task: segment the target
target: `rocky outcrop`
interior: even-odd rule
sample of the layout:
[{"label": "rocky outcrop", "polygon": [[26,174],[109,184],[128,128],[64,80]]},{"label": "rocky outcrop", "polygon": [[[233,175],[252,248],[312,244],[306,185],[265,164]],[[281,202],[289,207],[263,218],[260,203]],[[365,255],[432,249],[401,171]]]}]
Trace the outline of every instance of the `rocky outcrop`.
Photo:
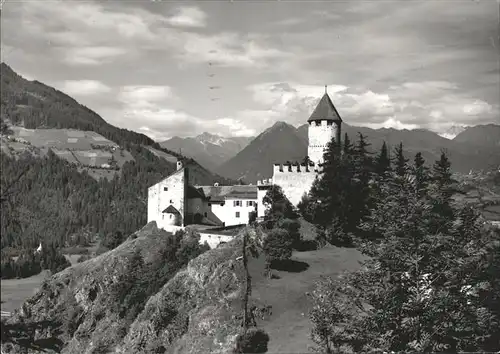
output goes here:
[{"label": "rocky outcrop", "polygon": [[[138,289],[132,285],[124,289],[138,273],[142,279],[141,286],[146,286],[159,279],[148,271],[148,266],[162,261],[162,257],[167,257],[166,264],[173,264],[164,251],[171,246],[172,235],[158,229],[153,221],[117,248],[85,262],[77,264],[54,275],[42,285],[40,291],[24,303],[21,309],[14,314],[10,321],[40,322],[47,321],[52,324],[36,333],[36,339],[56,336],[64,342],[62,353],[227,353],[231,352],[240,329],[240,287],[243,277],[242,261],[235,261],[241,253],[239,238],[223,246],[206,252],[189,262],[187,266],[177,271],[174,264],[167,281],[145,299],[140,297],[130,298]],[[131,307],[120,311],[120,306],[128,302]],[[170,270],[162,267],[162,273]],[[10,352],[17,352],[15,348],[10,348]],[[9,353],[9,348],[3,350]]]}]

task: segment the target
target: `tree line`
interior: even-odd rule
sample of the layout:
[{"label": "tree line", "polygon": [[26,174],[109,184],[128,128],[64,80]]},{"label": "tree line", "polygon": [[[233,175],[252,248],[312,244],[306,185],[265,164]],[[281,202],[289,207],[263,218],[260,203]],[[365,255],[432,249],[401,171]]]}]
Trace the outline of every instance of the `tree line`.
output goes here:
[{"label": "tree line", "polygon": [[456,203],[453,198],[457,192],[456,183],[452,178],[451,165],[445,153],[429,167],[419,152],[411,162],[405,157],[402,144],[396,147],[391,159],[385,143],[377,155],[368,154],[366,138],[361,133],[353,144],[346,135],[342,143],[331,141],[325,154],[321,172],[298,206],[303,217],[319,227],[318,242],[344,246],[353,246],[369,257],[361,270],[348,273],[339,278],[325,278],[318,282],[315,291],[311,294],[312,308],[310,315],[313,325],[311,335],[319,352],[332,353],[368,351],[385,352],[471,352],[484,351],[491,352],[500,350],[500,231],[488,225],[483,218],[473,207]]},{"label": "tree line", "polygon": [[15,184],[14,190],[2,205],[1,214],[1,247],[3,252],[9,248],[20,249],[37,247],[40,242],[52,243],[58,247],[63,247],[75,245],[87,246],[96,235],[106,243],[116,242],[116,235],[128,235],[146,224],[147,212],[147,188],[175,170],[174,165],[155,156],[147,149],[134,145],[130,150],[135,160],[126,162],[123,166],[120,174],[111,180],[103,179],[96,181],[84,171],[80,172],[68,162],[59,158],[51,150],[44,158],[37,158],[28,154],[17,159],[2,154],[0,163],[2,168],[2,193],[17,177],[20,171],[26,172]]},{"label": "tree line", "polygon": [[29,249],[23,249],[15,261],[12,257],[2,257],[1,264],[1,279],[24,278],[39,274],[43,270],[50,270],[52,274],[59,272],[71,265],[69,261],[60,252],[53,244],[49,245],[42,245],[42,249],[40,251],[36,251]]}]

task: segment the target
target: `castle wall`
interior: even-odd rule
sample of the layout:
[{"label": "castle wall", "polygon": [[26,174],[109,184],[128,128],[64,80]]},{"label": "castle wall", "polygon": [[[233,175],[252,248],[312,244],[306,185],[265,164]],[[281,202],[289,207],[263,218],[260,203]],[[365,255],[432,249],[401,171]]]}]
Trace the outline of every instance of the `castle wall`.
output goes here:
[{"label": "castle wall", "polygon": [[318,122],[320,125],[315,121],[309,123],[308,132],[309,143],[308,150],[308,155],[311,161],[317,163],[323,161],[323,155],[326,149],[328,144],[333,138],[339,139],[340,135],[340,128],[335,122],[323,120]]},{"label": "castle wall", "polygon": [[176,172],[148,189],[148,203],[147,222],[156,221],[159,228],[169,229],[168,220],[168,214],[162,213],[169,205],[173,205],[181,214],[179,226],[182,226],[184,222],[185,194],[186,170],[183,169]]},{"label": "castle wall", "polygon": [[295,206],[299,203],[304,193],[308,193],[314,181],[317,174],[311,166],[308,172],[304,165],[299,166],[289,165],[283,165],[275,164],[274,167],[272,183],[280,186],[288,199]]}]

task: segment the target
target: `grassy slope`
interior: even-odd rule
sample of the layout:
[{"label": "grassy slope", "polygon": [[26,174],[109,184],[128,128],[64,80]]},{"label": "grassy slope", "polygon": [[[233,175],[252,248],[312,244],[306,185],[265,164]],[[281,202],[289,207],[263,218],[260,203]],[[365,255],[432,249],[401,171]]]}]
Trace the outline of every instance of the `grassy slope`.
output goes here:
[{"label": "grassy slope", "polygon": [[[264,256],[250,260],[250,270],[252,277],[253,289],[251,299],[255,302],[272,306],[272,316],[268,319],[258,322],[259,326],[265,329],[270,334],[269,353],[293,353],[308,352],[308,348],[312,343],[309,338],[310,334],[311,324],[308,317],[309,303],[306,293],[312,291],[315,283],[321,276],[336,275],[345,270],[358,269],[358,261],[363,257],[354,249],[347,249],[328,246],[320,250],[301,252],[295,252],[292,258],[296,265],[304,267],[303,271],[291,272],[273,270],[273,273],[279,275],[280,279],[269,279],[263,275],[264,265]],[[40,285],[43,279],[42,275],[24,279],[2,281],[2,306],[2,310],[9,311],[19,307],[24,300],[31,296]],[[313,239],[313,228],[306,224],[303,228],[304,238]]]},{"label": "grassy slope", "polygon": [[[270,337],[268,353],[307,353],[309,346],[314,345],[310,339],[311,323],[308,317],[310,303],[306,293],[313,291],[315,283],[322,276],[336,276],[347,270],[355,270],[359,268],[359,261],[365,259],[356,249],[342,248],[327,246],[321,249],[303,252],[294,252],[292,258],[296,266],[296,272],[278,271],[273,269],[273,274],[279,275],[279,279],[269,279],[263,275],[264,267],[264,256],[251,260],[249,266],[252,278],[252,298],[260,303],[272,306],[272,316],[268,319],[258,322],[258,325],[266,330]],[[306,241],[314,238],[314,227],[306,222],[302,221],[301,234]]]},{"label": "grassy slope", "polygon": [[279,275],[280,279],[268,279],[262,276],[264,265],[263,257],[251,262],[251,272],[253,284],[252,297],[272,307],[272,315],[268,320],[262,321],[258,324],[267,331],[270,337],[269,348],[269,353],[307,353],[309,346],[314,345],[310,339],[311,323],[308,317],[309,307],[309,300],[305,292],[312,292],[315,282],[322,276],[335,276],[346,270],[353,270],[359,267],[358,261],[362,259],[361,254],[354,249],[339,248],[328,246],[319,250],[303,252],[295,252],[292,259],[305,268],[307,263],[308,268],[301,272],[290,272],[273,270],[273,273]]}]

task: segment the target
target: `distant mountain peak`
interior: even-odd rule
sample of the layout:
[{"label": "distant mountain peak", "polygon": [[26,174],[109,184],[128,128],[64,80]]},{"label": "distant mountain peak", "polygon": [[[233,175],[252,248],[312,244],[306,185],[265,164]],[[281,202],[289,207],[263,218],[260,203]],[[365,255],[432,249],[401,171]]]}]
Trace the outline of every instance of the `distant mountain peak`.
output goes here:
[{"label": "distant mountain peak", "polygon": [[444,132],[437,135],[439,135],[442,137],[450,140],[454,139],[457,135],[466,130],[469,127],[466,125],[453,125],[448,129]]},{"label": "distant mountain peak", "polygon": [[207,132],[205,132],[193,138],[203,144],[207,144],[208,143],[221,146],[222,145],[228,141],[229,140],[221,136],[215,134],[211,134]]}]

